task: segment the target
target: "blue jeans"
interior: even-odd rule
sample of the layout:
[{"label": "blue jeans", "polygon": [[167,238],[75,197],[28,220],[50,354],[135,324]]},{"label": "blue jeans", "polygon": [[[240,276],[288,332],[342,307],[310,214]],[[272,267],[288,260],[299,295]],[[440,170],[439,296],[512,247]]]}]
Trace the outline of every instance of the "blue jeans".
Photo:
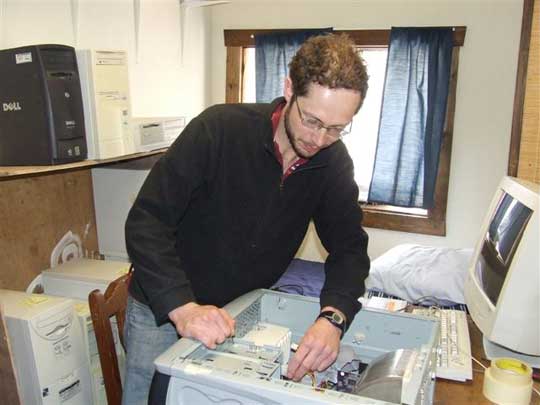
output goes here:
[{"label": "blue jeans", "polygon": [[129,296],[126,313],[126,321],[124,331],[124,335],[127,353],[125,378],[122,399],[122,405],[147,405],[148,396],[155,368],[153,363],[156,358],[180,338],[171,322],[158,327],[153,314],[148,306],[141,303]]}]

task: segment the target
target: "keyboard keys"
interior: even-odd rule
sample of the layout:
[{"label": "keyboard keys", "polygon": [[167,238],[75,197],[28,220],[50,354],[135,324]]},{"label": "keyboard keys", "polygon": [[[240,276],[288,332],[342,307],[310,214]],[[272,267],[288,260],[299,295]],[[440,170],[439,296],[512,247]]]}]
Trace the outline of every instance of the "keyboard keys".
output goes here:
[{"label": "keyboard keys", "polygon": [[412,314],[432,317],[440,320],[440,334],[436,376],[442,378],[463,381],[472,380],[472,365],[469,333],[466,314],[464,311],[429,308],[414,308]]}]

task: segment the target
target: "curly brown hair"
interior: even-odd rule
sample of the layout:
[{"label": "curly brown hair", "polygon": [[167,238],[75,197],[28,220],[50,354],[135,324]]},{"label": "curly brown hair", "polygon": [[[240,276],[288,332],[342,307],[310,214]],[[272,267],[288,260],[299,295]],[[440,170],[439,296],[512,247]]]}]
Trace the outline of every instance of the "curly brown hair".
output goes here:
[{"label": "curly brown hair", "polygon": [[305,41],[289,64],[289,75],[292,82],[294,94],[298,96],[306,96],[309,84],[314,83],[333,89],[348,89],[359,91],[361,95],[360,107],[366,95],[368,87],[368,77],[365,64],[355,48],[354,44],[346,34],[325,34],[312,37]]}]

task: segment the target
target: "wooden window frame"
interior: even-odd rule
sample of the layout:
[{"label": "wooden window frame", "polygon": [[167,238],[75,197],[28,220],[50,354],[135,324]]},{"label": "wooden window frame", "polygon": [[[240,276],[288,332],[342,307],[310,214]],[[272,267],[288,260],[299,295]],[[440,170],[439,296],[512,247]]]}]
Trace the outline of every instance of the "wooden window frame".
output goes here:
[{"label": "wooden window frame", "polygon": [[[459,47],[463,45],[466,32],[466,27],[452,27],[454,31],[454,47],[453,51],[448,101],[435,194],[435,204],[434,208],[427,210],[427,215],[418,214],[411,210],[381,205],[361,204],[364,213],[363,226],[367,227],[439,236],[446,236],[446,209],[447,205],[451,155],[456,97],[457,77],[459,61]],[[244,68],[244,48],[255,47],[254,35],[281,31],[299,31],[291,29],[245,29],[241,30],[224,30],[225,45],[227,50],[226,71],[226,103],[239,103],[242,99],[242,80]],[[335,30],[334,33],[346,33],[354,41],[356,45],[365,48],[385,48],[389,46],[390,30]]]},{"label": "wooden window frame", "polygon": [[522,27],[518,60],[518,68],[516,78],[516,85],[514,101],[511,135],[509,158],[507,172],[508,176],[518,177],[519,160],[521,141],[521,134],[523,126],[523,118],[527,80],[529,53],[532,29],[534,8],[535,0],[524,0],[523,6]]}]

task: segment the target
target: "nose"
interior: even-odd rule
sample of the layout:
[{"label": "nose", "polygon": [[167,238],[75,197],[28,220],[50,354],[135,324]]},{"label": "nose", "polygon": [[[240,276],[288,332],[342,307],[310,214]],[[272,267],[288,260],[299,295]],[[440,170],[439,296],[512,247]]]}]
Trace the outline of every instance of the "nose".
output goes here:
[{"label": "nose", "polygon": [[326,132],[329,131],[325,128],[323,127],[317,131],[313,134],[313,138],[315,142],[315,146],[316,145],[320,148],[324,147],[324,146],[328,145],[329,139],[330,139]]},{"label": "nose", "polygon": [[326,128],[322,128],[317,131],[314,131],[312,137],[313,140],[315,145],[320,148],[324,146],[326,146],[325,145],[327,141],[326,132]]}]

